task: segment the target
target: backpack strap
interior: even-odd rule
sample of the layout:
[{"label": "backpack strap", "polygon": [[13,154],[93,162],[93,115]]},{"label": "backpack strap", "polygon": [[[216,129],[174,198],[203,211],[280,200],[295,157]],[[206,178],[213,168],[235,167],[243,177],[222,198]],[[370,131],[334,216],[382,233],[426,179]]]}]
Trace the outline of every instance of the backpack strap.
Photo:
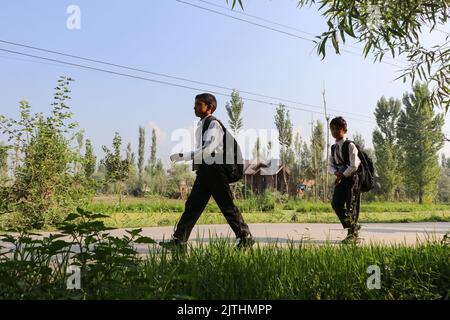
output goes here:
[{"label": "backpack strap", "polygon": [[227,130],[226,128],[220,120],[216,118],[214,118],[219,124],[221,127],[223,131],[223,154],[224,158],[226,156],[226,152],[227,148],[226,144],[227,138],[226,140],[227,134]]},{"label": "backpack strap", "polygon": [[[213,116],[211,115],[207,117],[206,117],[203,123],[202,127],[201,142],[202,146],[204,145],[204,141],[203,138],[205,133],[208,129],[212,121],[216,120],[217,119]],[[192,169],[193,171],[197,171],[200,167],[200,164],[195,164],[193,160],[192,165]],[[202,162],[203,164],[203,159]]]},{"label": "backpack strap", "polygon": [[350,161],[349,148],[350,143],[353,143],[357,150],[357,153],[359,158],[361,162],[360,166],[364,165],[363,164],[363,161],[366,157],[366,155],[361,149],[358,144],[357,145],[354,141],[348,140],[346,140],[343,145],[343,156],[344,160],[347,165],[350,165]]},{"label": "backpack strap", "polygon": [[335,160],[335,154],[336,144],[333,144],[331,147],[331,152],[332,160],[335,165],[337,165],[336,161]]},{"label": "backpack strap", "polygon": [[[204,123],[203,122],[202,133],[202,146],[203,144],[203,138],[204,134],[208,129],[212,121],[217,120],[213,115],[209,115],[211,116],[206,117]],[[220,124],[220,121],[219,122]]]},{"label": "backpack strap", "polygon": [[[202,131],[202,146],[204,142],[203,139],[203,137],[205,133],[209,128],[210,125],[212,121],[217,121],[221,127],[223,131],[223,151],[224,155],[223,155],[225,158],[226,146],[226,137],[227,131],[225,127],[221,121],[212,115],[209,115],[205,120],[203,124]],[[212,156],[215,156],[215,153],[212,153]]]},{"label": "backpack strap", "polygon": [[[349,147],[350,143],[354,143],[353,141],[346,139],[348,140],[344,141],[342,148],[342,151],[343,159],[346,165],[350,165]],[[356,144],[355,145],[356,147]]]},{"label": "backpack strap", "polygon": [[[349,165],[350,163],[349,150],[349,144],[353,141],[347,140],[343,143],[341,152],[343,157],[342,158],[342,159],[346,165]],[[333,144],[331,148],[332,158],[334,163],[337,164],[335,160],[335,156],[336,144]]]}]

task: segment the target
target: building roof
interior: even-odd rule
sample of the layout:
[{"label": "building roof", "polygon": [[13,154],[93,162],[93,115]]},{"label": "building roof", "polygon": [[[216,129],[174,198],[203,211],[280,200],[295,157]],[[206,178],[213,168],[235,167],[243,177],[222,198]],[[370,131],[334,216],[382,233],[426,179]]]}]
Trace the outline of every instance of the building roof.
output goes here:
[{"label": "building roof", "polygon": [[263,160],[258,162],[254,161],[250,162],[246,159],[247,165],[244,162],[244,174],[247,175],[254,175],[260,172],[262,176],[263,175],[270,175],[270,176],[278,174],[284,167],[285,166],[279,165],[280,161],[277,159],[272,159],[268,160]]},{"label": "building roof", "polygon": [[278,168],[276,167],[263,167],[260,169],[261,173],[261,175],[275,175],[282,170],[284,166],[279,166]]}]

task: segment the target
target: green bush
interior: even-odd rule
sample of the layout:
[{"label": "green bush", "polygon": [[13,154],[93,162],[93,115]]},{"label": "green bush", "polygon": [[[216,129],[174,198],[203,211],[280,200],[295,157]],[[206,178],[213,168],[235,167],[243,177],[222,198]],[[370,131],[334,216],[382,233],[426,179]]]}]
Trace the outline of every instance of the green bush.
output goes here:
[{"label": "green bush", "polygon": [[[10,247],[0,247],[0,299],[57,299],[61,298],[74,299],[101,299],[112,297],[126,299],[134,298],[144,284],[140,281],[143,277],[141,263],[134,245],[136,243],[155,243],[152,239],[140,235],[141,229],[127,231],[127,235],[119,238],[109,235],[105,226],[99,219],[107,216],[90,212],[78,208],[76,213],[70,213],[60,227],[61,233],[40,238],[23,230],[16,236],[10,234],[4,235],[2,241]],[[66,281],[68,277],[67,270],[68,265],[79,267],[81,272],[82,286],[81,290],[67,290]]]},{"label": "green bush", "polygon": [[18,120],[10,119],[0,115],[0,125],[8,129],[3,132],[7,135],[12,147],[17,151],[18,161],[14,171],[14,176],[10,186],[0,191],[1,212],[10,212],[18,213],[15,227],[39,229],[47,225],[55,225],[63,221],[66,215],[80,205],[84,205],[93,195],[92,189],[84,174],[73,174],[74,164],[82,162],[80,155],[73,150],[71,143],[77,134],[74,130],[78,124],[71,122],[72,114],[69,107],[64,103],[70,98],[69,93],[70,78],[61,77],[58,82],[50,114],[45,117],[43,113],[31,114],[31,108],[27,101],[21,101],[19,108],[20,116]]},{"label": "green bush", "polygon": [[275,194],[268,189],[265,189],[261,194],[256,197],[256,204],[258,209],[263,212],[273,212],[275,208],[276,198]]}]

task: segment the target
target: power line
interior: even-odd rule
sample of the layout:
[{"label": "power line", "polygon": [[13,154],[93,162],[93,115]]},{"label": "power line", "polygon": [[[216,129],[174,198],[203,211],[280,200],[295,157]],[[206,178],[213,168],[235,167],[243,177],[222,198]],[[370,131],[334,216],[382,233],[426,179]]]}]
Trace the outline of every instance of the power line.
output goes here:
[{"label": "power line", "polygon": [[[218,95],[229,97],[229,94],[216,91],[207,90],[202,88],[194,87],[153,79],[143,77],[99,68],[60,60],[39,56],[11,50],[0,48],[0,51],[2,51],[10,53],[34,58],[62,64],[86,69],[95,71],[117,75],[132,78],[151,82],[165,85],[187,89],[196,91],[200,91],[209,92]],[[242,97],[243,101],[244,100],[275,106],[278,106],[279,104],[261,100],[246,97]],[[286,108],[301,111],[318,114],[323,114],[320,112],[306,109],[290,106],[285,106]],[[348,117],[350,119],[372,123],[372,122],[360,119],[356,119]]]},{"label": "power line", "polygon": [[439,28],[435,28],[433,29],[439,32],[448,35],[446,36],[450,36],[450,32],[443,30]]},{"label": "power line", "polygon": [[[136,79],[165,85],[187,89],[197,91],[209,92],[217,95],[229,97],[229,94],[221,92],[208,90],[201,88],[193,87],[169,82],[153,79],[143,77],[99,68],[60,60],[30,54],[6,49],[0,47],[0,51],[7,52],[13,54],[24,56],[46,61],[55,62],[61,64],[85,69],[95,71]],[[279,104],[252,98],[244,97],[240,97],[244,100],[278,107]],[[318,114],[322,116],[324,113],[316,111],[285,105],[286,108],[289,109],[306,112],[313,114]],[[345,118],[369,123],[376,125],[376,123],[372,121],[357,119],[350,117]],[[409,130],[414,130],[416,129],[405,127],[400,127]],[[333,116],[337,116],[337,114],[330,114]]]},{"label": "power line", "polygon": [[[213,87],[220,89],[233,91],[233,88],[185,78],[147,70],[140,68],[136,68],[128,66],[118,64],[96,59],[88,58],[80,56],[33,46],[15,42],[8,41],[0,39],[0,43],[3,43],[35,50],[58,55],[82,60],[101,64],[125,69],[154,75],[172,79],[177,80]],[[277,97],[262,94],[238,89],[237,90],[241,93],[260,97],[295,104],[318,109],[322,108],[321,106],[315,105],[293,100]],[[331,108],[328,110],[330,110],[360,117],[371,118],[366,115],[349,112]]]},{"label": "power line", "polygon": [[[244,19],[231,15],[211,9],[200,6],[195,4],[180,0],[174,0],[177,2],[184,4],[203,10],[210,12],[230,18],[236,20],[243,22],[263,28],[269,30],[306,41],[315,43],[312,39],[311,39],[300,36],[290,32],[288,32],[255,22]],[[344,49],[340,49],[340,51],[351,54],[356,55],[360,57],[360,54],[349,50]],[[402,66],[394,64],[384,61],[379,62],[396,67],[403,68]]]},{"label": "power line", "polygon": [[[240,11],[233,10],[232,8],[220,5],[209,1],[203,0],[197,0],[197,1],[211,5],[219,8],[226,9],[233,12],[259,20],[266,22],[286,28],[298,31],[299,32],[310,35],[315,37],[317,35],[294,27],[283,24],[267,19],[253,15]],[[434,28],[434,30],[444,34],[450,35],[450,32],[443,30],[439,28]],[[353,46],[349,46],[356,49],[357,47]]]},{"label": "power line", "polygon": [[[0,54],[0,58],[3,59],[10,60],[27,62],[39,64],[51,66],[56,66],[60,67],[60,64],[46,62],[42,61],[38,61],[30,59],[20,58],[11,56],[1,55]],[[76,67],[70,67],[72,68],[78,68]],[[67,66],[69,67],[71,66]]]},{"label": "power line", "polygon": [[[231,15],[214,10],[207,8],[191,3],[181,0],[174,0],[177,2],[184,4],[203,10],[210,12],[233,19],[243,22],[251,24],[259,27],[284,34],[293,37],[310,42],[314,42],[313,40],[287,32],[264,25],[257,23]],[[288,26],[266,19],[236,11],[231,10],[231,11],[263,21],[278,25],[283,27],[299,31],[306,34],[312,34],[299,29]],[[213,6],[230,10],[229,8],[207,1],[203,0],[196,0]],[[348,50],[342,49],[341,51],[360,56],[359,54]],[[401,66],[383,61],[379,62],[398,67],[401,68],[403,67]],[[329,109],[335,111],[337,109]],[[343,111],[337,110],[341,112]],[[376,123],[370,122],[374,124]]]},{"label": "power line", "polygon": [[[216,7],[230,11],[234,12],[233,13],[242,15],[258,20],[282,27],[288,29],[292,30],[308,35],[315,37],[318,35],[301,29],[284,24],[264,18],[246,13],[242,11],[236,11],[229,7],[220,5],[219,4],[204,0],[198,0],[196,1],[200,2]],[[433,29],[444,34],[449,35],[450,35],[450,33],[441,29],[437,28]],[[346,45],[349,47],[357,50],[361,49],[357,47],[352,45]],[[388,57],[384,57],[384,59],[388,59],[394,61],[395,61],[395,59]],[[310,41],[314,41],[311,38]],[[354,52],[348,52],[351,53],[356,53]],[[175,0],[179,2],[181,1]],[[398,65],[393,65],[396,66]]]},{"label": "power line", "polygon": [[197,0],[197,1],[208,4],[209,5],[228,10],[238,14],[242,15],[258,20],[276,25],[302,33],[308,35],[315,37],[317,35],[294,27],[283,24],[267,19],[253,15],[240,11],[236,11],[228,7],[224,6],[218,4],[203,0]]}]

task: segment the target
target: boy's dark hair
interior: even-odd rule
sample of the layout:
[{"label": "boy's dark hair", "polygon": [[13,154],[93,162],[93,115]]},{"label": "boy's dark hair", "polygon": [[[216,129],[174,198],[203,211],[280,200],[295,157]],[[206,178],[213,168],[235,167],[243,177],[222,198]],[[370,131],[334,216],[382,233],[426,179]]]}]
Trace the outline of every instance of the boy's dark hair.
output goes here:
[{"label": "boy's dark hair", "polygon": [[342,117],[336,117],[332,119],[330,123],[330,127],[333,126],[337,127],[338,129],[342,129],[347,130],[347,124],[346,120]]},{"label": "boy's dark hair", "polygon": [[196,96],[195,99],[197,99],[201,101],[207,105],[211,107],[213,113],[216,110],[217,106],[217,101],[214,95],[207,93],[203,93]]}]

